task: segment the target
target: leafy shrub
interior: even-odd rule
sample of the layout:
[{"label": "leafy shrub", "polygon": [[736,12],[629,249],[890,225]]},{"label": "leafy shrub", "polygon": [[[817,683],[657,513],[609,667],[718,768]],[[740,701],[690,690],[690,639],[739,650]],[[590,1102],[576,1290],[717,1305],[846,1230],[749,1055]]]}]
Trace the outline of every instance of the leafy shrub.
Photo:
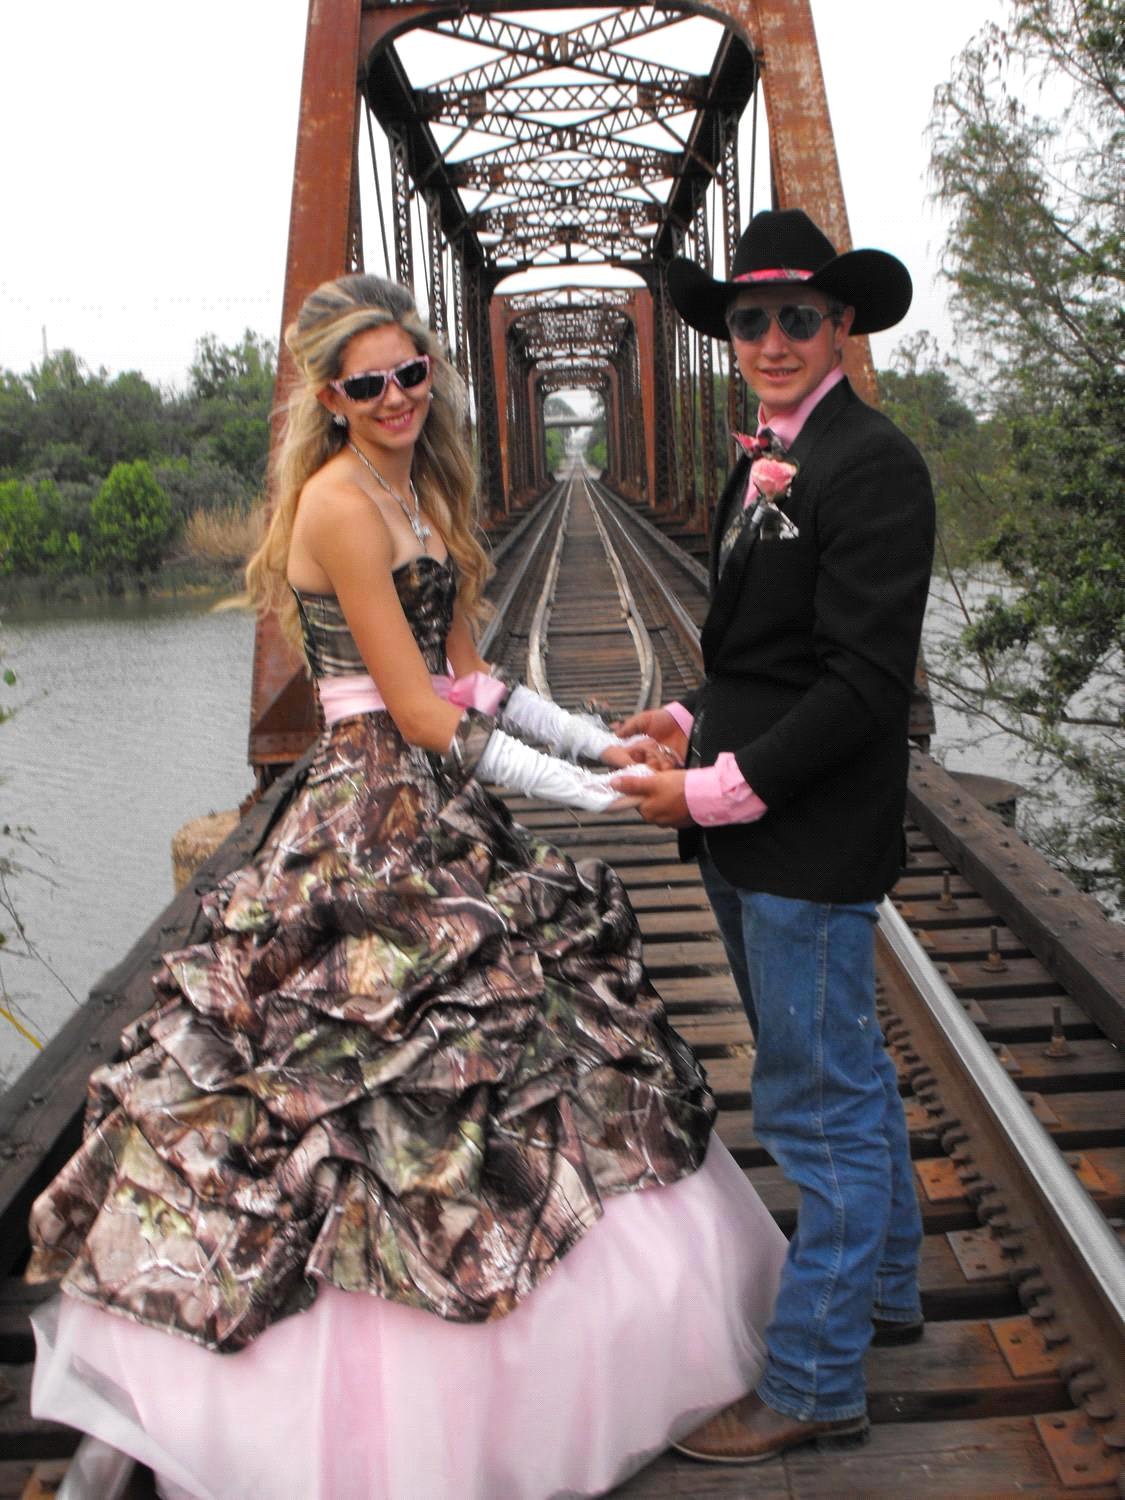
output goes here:
[{"label": "leafy shrub", "polygon": [[168,496],[156,479],[148,462],[143,460],[115,464],[91,505],[91,543],[94,560],[114,578],[127,571],[139,576],[158,567],[163,558],[172,530],[172,511]]}]

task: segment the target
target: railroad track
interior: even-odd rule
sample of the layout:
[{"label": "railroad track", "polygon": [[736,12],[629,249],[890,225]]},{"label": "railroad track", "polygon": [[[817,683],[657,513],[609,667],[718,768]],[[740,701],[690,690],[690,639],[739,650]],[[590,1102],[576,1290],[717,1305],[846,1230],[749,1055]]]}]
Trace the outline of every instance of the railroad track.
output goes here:
[{"label": "railroad track", "polygon": [[[872,1350],[866,1366],[874,1437],[865,1448],[830,1458],[800,1452],[761,1469],[710,1468],[667,1454],[616,1493],[624,1497],[1104,1495],[1125,1494],[1125,1264],[1119,1239],[1125,1210],[1125,937],[921,751],[912,766],[907,866],[880,918],[878,1006],[904,1096],[926,1233],[921,1275],[928,1333],[919,1345]],[[593,699],[612,716],[676,697],[699,673],[697,630],[706,608],[706,573],[626,504],[577,471],[558,484],[497,549],[496,616],[486,631],[486,653],[573,709]],[[784,1230],[795,1223],[796,1195],[755,1138],[749,1090],[752,1042],[694,866],[679,864],[673,834],[642,824],[632,812],[594,818],[510,798],[518,819],[578,857],[597,856],[613,862],[629,889],[645,939],[647,962],[676,1026],[702,1057],[720,1105],[718,1131]],[[188,937],[196,896],[190,889],[173,903],[0,1106],[0,1333],[0,1375],[12,1397],[0,1410],[0,1500],[22,1494],[36,1465],[65,1462],[76,1435],[26,1415],[31,1349],[25,1313],[39,1295],[18,1282],[27,1204],[74,1145],[86,1073],[147,999],[152,956]],[[264,836],[286,790],[277,784],[194,880],[196,893],[243,860]]]},{"label": "railroad track", "polygon": [[[912,764],[907,867],[880,916],[878,1006],[904,1096],[926,1233],[922,1271],[927,1334],[919,1345],[873,1350],[867,1359],[873,1441],[847,1457],[796,1454],[763,1470],[707,1469],[667,1455],[619,1492],[629,1496],[889,1495],[952,1496],[1125,1494],[1125,1263],[1119,1238],[1125,1213],[1125,933],[1111,925],[930,759],[918,751]],[[573,854],[606,857],[620,870],[637,910],[650,968],[677,1027],[702,1057],[720,1104],[719,1132],[786,1231],[795,1223],[796,1195],[754,1138],[749,1082],[753,1044],[694,868],[678,864],[674,838],[627,815],[581,819],[522,801],[515,814]],[[707,574],[621,500],[576,476],[568,516],[572,595],[593,597],[599,545],[612,545],[654,653],[664,701],[695,683],[700,668],[696,632],[706,610]],[[619,714],[638,706],[641,670],[624,629],[607,636],[604,616],[620,606],[607,591],[582,609],[579,624],[569,624],[546,635],[547,685],[567,708],[593,695]],[[582,650],[585,633],[597,631],[597,651]],[[990,900],[965,877],[981,876]]]}]

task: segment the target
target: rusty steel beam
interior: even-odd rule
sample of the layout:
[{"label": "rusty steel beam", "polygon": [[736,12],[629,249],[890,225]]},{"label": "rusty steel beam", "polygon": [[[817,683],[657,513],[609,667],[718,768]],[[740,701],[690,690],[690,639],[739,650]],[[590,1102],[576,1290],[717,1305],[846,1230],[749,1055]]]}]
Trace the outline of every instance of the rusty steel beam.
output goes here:
[{"label": "rusty steel beam", "polygon": [[[696,336],[697,368],[699,376],[699,437],[702,474],[702,504],[701,517],[705,528],[709,530],[717,501],[718,487],[714,424],[715,411],[714,370],[714,341],[701,333]],[[710,275],[713,271],[713,259],[709,238],[705,203],[701,201],[697,210],[694,228],[695,260]]]},{"label": "rusty steel beam", "polygon": [[611,365],[607,368],[608,386],[605,405],[606,427],[607,469],[613,480],[615,489],[622,487],[624,482],[622,450],[620,395],[620,382],[619,373],[615,366]]},{"label": "rusty steel beam", "polygon": [[546,432],[542,398],[539,393],[541,373],[533,362],[527,369],[527,405],[530,416],[531,459],[532,489],[537,492],[546,483]]},{"label": "rusty steel beam", "polygon": [[[356,80],[361,0],[310,0],[291,205],[282,323],[283,333],[312,289],[346,269],[354,245],[353,226],[359,101]],[[259,618],[255,637],[249,725],[249,761],[264,782],[275,768],[295,760],[318,731],[317,709],[303,663],[283,637],[274,614]],[[273,411],[280,413],[296,373],[282,337]],[[271,455],[282,433],[280,418],[275,417],[271,434]]]},{"label": "rusty steel beam", "polygon": [[[741,231],[740,220],[739,164],[737,144],[739,116],[728,113],[721,123],[722,145],[722,210],[725,274],[729,277]],[[740,377],[732,345],[728,341],[723,362],[727,381],[726,411],[728,435],[743,428],[746,422],[747,387]]]},{"label": "rusty steel beam", "polygon": [[654,439],[655,478],[649,502],[662,514],[676,513],[680,508],[679,469],[677,445],[675,405],[676,344],[675,315],[670,303],[665,280],[666,266],[658,264],[652,271],[652,291],[654,306],[653,340],[654,344],[653,370],[655,398]]},{"label": "rusty steel beam", "polygon": [[414,291],[413,237],[410,216],[411,178],[409,147],[405,130],[391,125],[386,131],[391,169],[391,212],[395,253],[395,272],[397,280]]},{"label": "rusty steel beam", "polygon": [[[802,208],[821,227],[840,253],[853,247],[811,8],[810,0],[709,0],[707,13],[730,24],[759,58],[763,95],[769,129],[772,172],[777,208]],[[878,388],[867,337],[849,338],[845,351],[845,368],[860,396],[877,406]]]},{"label": "rusty steel beam", "polygon": [[504,513],[504,489],[501,463],[500,422],[493,365],[489,312],[491,285],[484,267],[479,265],[471,269],[466,268],[465,289],[468,314],[467,323],[474,380],[474,395],[477,423],[477,449],[486,524],[493,516]]},{"label": "rusty steel beam", "polygon": [[430,324],[444,341],[448,341],[448,323],[445,282],[444,243],[441,233],[439,217],[440,209],[433,197],[428,195],[425,199],[427,242],[429,261],[429,279],[430,301],[429,316]]},{"label": "rusty steel beam", "polygon": [[694,392],[690,361],[690,346],[693,335],[682,319],[677,318],[675,324],[677,369],[678,419],[680,439],[680,485],[681,503],[691,524],[700,524],[696,505]]},{"label": "rusty steel beam", "polygon": [[499,462],[502,510],[505,515],[511,511],[511,481],[509,451],[509,421],[507,335],[509,313],[502,300],[492,296],[489,301],[487,319],[492,366],[492,388],[495,412],[498,425]]},{"label": "rusty steel beam", "polygon": [[657,442],[656,421],[654,308],[652,294],[646,289],[637,290],[633,300],[633,316],[636,335],[642,417],[645,498],[650,506],[656,503],[656,458]]},{"label": "rusty steel beam", "polygon": [[453,356],[456,367],[463,380],[468,384],[470,380],[469,345],[466,333],[465,322],[464,274],[462,257],[458,246],[453,246],[452,251],[453,335],[454,339]]}]

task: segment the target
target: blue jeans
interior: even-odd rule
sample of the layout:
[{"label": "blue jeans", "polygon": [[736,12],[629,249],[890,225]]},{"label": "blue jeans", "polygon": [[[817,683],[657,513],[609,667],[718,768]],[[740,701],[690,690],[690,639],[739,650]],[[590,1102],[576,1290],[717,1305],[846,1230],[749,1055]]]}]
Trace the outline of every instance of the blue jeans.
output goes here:
[{"label": "blue jeans", "polygon": [[871,1334],[871,1317],[910,1323],[921,1315],[916,1271],[922,1234],[905,1121],[894,1070],[875,1015],[874,968],[875,903],[837,904],[797,900],[736,888],[703,855],[700,869],[758,1046],[752,1081],[754,1128],[760,1141],[800,1192],[798,1225],[789,1247],[773,1318],[766,1334],[768,1358],[757,1392],[770,1408],[799,1419],[834,1420],[857,1417],[866,1410],[862,1362]]}]

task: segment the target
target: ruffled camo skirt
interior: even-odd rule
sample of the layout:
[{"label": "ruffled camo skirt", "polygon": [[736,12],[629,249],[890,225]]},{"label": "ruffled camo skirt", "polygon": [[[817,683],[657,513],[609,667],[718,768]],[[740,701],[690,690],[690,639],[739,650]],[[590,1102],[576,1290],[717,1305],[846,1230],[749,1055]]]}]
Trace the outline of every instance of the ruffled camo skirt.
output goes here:
[{"label": "ruffled camo skirt", "polygon": [[512,823],[504,807],[475,782],[451,789],[383,713],[336,724],[255,859],[205,897],[200,941],[164,958],[153,1007],[125,1035],[121,1057],[92,1077],[85,1144],[35,1206],[32,1279],[62,1278],[65,1295],[40,1317],[35,1409],[95,1433],[157,1469],[170,1496],[309,1500],[468,1500],[601,1493],[684,1426],[751,1383],[785,1244],[735,1165],[709,1137],[714,1104],[690,1052],[669,1026],[641,965],[638,928],[616,875],[597,861],[577,864]]}]

